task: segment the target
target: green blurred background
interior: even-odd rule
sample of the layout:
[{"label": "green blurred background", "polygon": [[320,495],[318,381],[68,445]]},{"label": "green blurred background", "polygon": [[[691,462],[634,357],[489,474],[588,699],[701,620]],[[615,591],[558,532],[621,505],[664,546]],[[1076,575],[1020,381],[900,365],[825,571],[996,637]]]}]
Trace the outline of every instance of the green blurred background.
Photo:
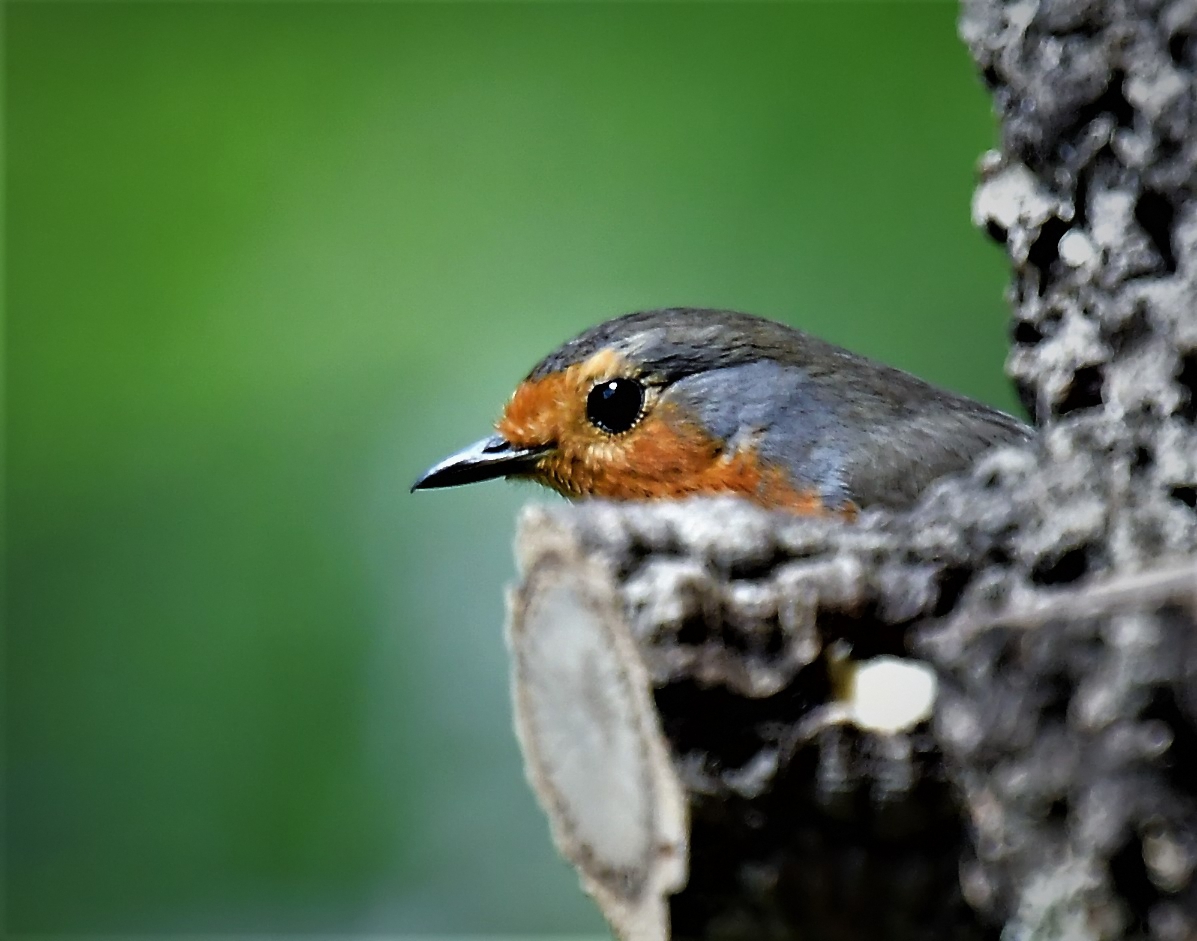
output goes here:
[{"label": "green blurred background", "polygon": [[956,36],[954,4],[647,5],[157,4],[8,3],[6,32],[7,228],[6,882],[9,932],[175,932],[602,933],[602,924],[549,844],[547,829],[525,785],[510,725],[501,629],[514,513],[535,491],[503,483],[409,496],[410,480],[433,460],[485,433],[515,382],[546,350],[587,325],[629,309],[668,304],[726,305],[775,316],[1004,407],[1015,407],[1002,375],[1005,261],[967,219],[976,158],[994,137],[988,101]]}]

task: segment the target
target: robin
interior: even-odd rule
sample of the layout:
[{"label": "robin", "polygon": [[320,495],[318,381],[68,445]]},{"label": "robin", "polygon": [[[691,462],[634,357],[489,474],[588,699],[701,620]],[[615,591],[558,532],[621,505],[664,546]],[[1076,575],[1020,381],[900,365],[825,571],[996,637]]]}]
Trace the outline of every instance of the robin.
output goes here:
[{"label": "robin", "polygon": [[500,477],[532,479],[569,496],[632,500],[726,494],[740,495],[764,506],[803,514],[854,517],[860,508],[876,505],[899,508],[909,505],[935,478],[967,468],[979,454],[995,445],[1024,442],[1033,432],[1019,420],[968,398],[935,387],[907,373],[857,355],[788,326],[743,313],[700,309],[660,309],[629,314],[595,326],[559,347],[537,364],[515,391],[491,435],[441,461],[418,478],[411,490],[454,486]]}]

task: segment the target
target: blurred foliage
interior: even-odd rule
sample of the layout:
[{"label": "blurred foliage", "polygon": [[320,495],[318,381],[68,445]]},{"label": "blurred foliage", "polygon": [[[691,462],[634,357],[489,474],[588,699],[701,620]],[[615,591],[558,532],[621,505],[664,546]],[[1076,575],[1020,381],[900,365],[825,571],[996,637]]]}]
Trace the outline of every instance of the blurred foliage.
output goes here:
[{"label": "blurred foliage", "polygon": [[668,304],[726,305],[775,316],[999,405],[1014,406],[1002,374],[1005,263],[967,221],[975,161],[993,135],[987,100],[955,35],[953,4],[649,5],[7,4],[7,524],[6,833],[8,928],[28,932],[172,931],[601,932],[601,923],[548,843],[547,829],[526,788],[510,727],[501,628],[514,511],[533,491],[501,483],[411,497],[406,486],[427,463],[485,433],[515,381],[547,350],[584,326],[629,309]]}]

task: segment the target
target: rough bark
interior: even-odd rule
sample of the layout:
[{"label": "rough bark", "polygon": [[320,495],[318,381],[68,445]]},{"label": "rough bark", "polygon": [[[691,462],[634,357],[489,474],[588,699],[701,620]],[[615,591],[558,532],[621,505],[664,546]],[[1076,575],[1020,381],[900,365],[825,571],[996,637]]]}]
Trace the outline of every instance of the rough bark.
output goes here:
[{"label": "rough bark", "polygon": [[[1043,430],[1031,447],[986,454],[969,474],[936,483],[910,513],[866,512],[855,526],[769,514],[735,501],[529,508],[518,535],[522,581],[513,594],[511,636],[521,739],[557,841],[622,938],[787,939],[1045,938],[1197,938],[1197,200],[1197,2],[969,0],[960,27],[1002,117],[1002,150],[985,155],[973,215],[1008,251],[1012,264],[1013,346],[1007,369]],[[563,685],[560,662],[535,643],[566,629],[589,635]],[[640,821],[615,840],[610,828]]]}]

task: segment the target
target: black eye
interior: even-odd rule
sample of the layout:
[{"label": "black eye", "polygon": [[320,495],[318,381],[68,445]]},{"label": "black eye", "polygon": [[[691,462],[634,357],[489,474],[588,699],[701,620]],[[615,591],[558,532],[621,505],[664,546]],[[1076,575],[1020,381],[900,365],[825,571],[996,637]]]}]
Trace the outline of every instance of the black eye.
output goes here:
[{"label": "black eye", "polygon": [[632,428],[640,418],[644,401],[644,389],[638,382],[624,377],[597,384],[590,392],[587,401],[587,416],[591,423],[607,433],[614,434],[625,432]]}]

